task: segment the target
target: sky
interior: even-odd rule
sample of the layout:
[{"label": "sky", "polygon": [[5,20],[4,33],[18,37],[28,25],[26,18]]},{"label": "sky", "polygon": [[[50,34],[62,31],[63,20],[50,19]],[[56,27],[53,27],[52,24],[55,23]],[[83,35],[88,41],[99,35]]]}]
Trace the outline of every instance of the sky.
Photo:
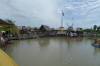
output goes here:
[{"label": "sky", "polygon": [[3,19],[10,19],[16,22],[14,23],[19,26],[25,26],[23,25],[27,26],[38,27],[41,25],[48,25],[48,26],[57,28],[61,26],[61,19],[62,13],[61,13],[63,9],[64,15],[63,20],[64,24],[64,27],[67,28],[67,27],[72,25],[73,23],[73,27],[77,28],[78,27],[86,28],[90,27],[89,28],[96,24],[97,25],[99,26],[100,24],[100,0],[0,0],[0,18]]}]

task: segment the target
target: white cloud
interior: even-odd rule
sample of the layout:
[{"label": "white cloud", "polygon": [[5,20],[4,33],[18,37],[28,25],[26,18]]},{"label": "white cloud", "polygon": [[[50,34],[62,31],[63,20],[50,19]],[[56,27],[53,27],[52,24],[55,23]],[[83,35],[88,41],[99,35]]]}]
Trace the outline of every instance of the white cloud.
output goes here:
[{"label": "white cloud", "polygon": [[[56,9],[57,11],[56,7],[57,9],[56,5],[57,6],[55,2],[52,0],[25,0],[27,1],[23,0],[11,0],[13,1],[9,1],[11,2],[10,5],[11,5],[18,10],[20,11],[16,12],[20,14],[18,15],[22,15],[27,17],[31,20],[29,21],[33,21],[33,22],[30,22],[30,24],[34,24],[34,20],[34,18],[39,20],[36,21],[40,21],[36,24],[47,24],[51,26],[52,25],[57,23],[58,25],[59,23],[58,24],[59,20],[59,17],[57,16]],[[12,14],[15,16],[15,13]]]},{"label": "white cloud", "polygon": [[[73,22],[77,23],[77,25],[83,23],[82,25],[78,25],[80,26],[84,25],[85,27],[86,22],[90,23],[92,21],[96,21],[97,19],[97,15],[99,18],[99,13],[100,9],[98,9],[100,5],[100,0],[85,0],[87,1],[83,0],[8,0],[10,1],[6,0],[1,0],[0,5],[0,12],[1,18],[10,18],[14,20],[16,20],[16,24],[19,25],[24,25],[39,26],[42,24],[44,24],[54,27],[58,27],[60,26],[61,16],[61,10],[64,10],[65,14],[64,21],[65,25],[67,23],[71,24]],[[70,18],[74,17],[74,21]]]}]

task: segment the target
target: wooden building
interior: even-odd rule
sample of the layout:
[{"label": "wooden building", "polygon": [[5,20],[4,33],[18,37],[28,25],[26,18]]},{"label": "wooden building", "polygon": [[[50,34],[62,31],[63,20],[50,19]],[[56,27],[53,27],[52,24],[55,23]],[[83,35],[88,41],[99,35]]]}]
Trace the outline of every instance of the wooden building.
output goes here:
[{"label": "wooden building", "polygon": [[43,32],[51,31],[50,27],[45,25],[41,25],[40,29],[38,30],[41,30]]}]

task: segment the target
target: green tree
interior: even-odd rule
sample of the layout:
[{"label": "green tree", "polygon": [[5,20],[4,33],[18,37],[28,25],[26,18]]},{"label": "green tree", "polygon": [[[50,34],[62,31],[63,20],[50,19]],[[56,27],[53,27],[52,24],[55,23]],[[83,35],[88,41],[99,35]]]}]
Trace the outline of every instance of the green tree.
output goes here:
[{"label": "green tree", "polygon": [[98,26],[97,29],[97,31],[100,31],[100,26]]},{"label": "green tree", "polygon": [[80,30],[83,30],[83,28],[80,28]]},{"label": "green tree", "polygon": [[94,25],[93,28],[94,31],[98,30],[97,29],[97,25]]},{"label": "green tree", "polygon": [[93,30],[89,29],[84,29],[85,32],[91,32]]},{"label": "green tree", "polygon": [[10,33],[12,33],[14,35],[19,34],[19,30],[15,24],[14,21],[13,21],[9,19],[8,19],[4,21],[12,25],[8,26],[2,26],[0,30],[1,31],[10,31]]}]

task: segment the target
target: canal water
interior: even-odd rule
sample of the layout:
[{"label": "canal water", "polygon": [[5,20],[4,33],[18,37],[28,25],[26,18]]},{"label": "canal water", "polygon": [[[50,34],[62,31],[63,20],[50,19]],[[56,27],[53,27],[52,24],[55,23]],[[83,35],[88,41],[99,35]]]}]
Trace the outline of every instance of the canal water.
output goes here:
[{"label": "canal water", "polygon": [[42,38],[26,40],[21,40],[13,41],[13,43],[8,45],[8,48],[6,49],[6,53],[14,59],[16,63],[20,66],[100,66],[100,49],[96,48],[95,48],[92,46],[91,45],[93,42],[94,41],[87,38],[72,38],[56,37],[51,37],[53,38],[47,37],[49,38]]}]

